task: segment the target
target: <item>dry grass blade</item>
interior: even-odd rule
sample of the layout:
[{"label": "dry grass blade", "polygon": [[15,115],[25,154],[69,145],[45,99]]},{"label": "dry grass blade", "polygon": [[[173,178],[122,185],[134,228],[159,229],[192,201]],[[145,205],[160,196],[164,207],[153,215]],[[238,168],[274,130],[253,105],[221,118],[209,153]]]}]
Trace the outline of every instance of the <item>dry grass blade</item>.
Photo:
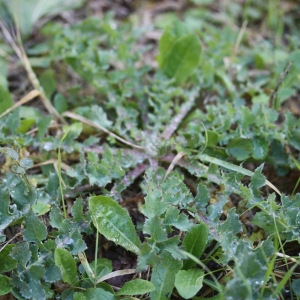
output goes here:
[{"label": "dry grass blade", "polygon": [[12,47],[15,52],[21,61],[21,52],[15,41],[10,32],[6,27],[2,21],[0,19],[0,25],[2,32],[4,36],[8,42]]},{"label": "dry grass blade", "polygon": [[163,180],[167,179],[166,178],[173,169],[178,162],[185,154],[185,153],[181,151],[181,152],[178,153],[174,158],[168,168]]},{"label": "dry grass blade", "polygon": [[148,148],[136,145],[132,143],[127,141],[110,131],[98,124],[97,124],[82,116],[74,113],[72,112],[66,111],[68,112],[64,112],[63,115],[64,116],[77,120],[83,123],[93,127],[99,129],[118,140],[123,143],[128,145],[134,148],[140,149],[147,150]]},{"label": "dry grass blade", "polygon": [[5,245],[0,248],[0,252],[12,241],[16,238],[23,235],[23,234],[24,233],[20,232],[18,233],[13,237],[7,241],[3,243],[0,243]]},{"label": "dry grass blade", "polygon": [[248,22],[249,21],[245,20],[242,25],[241,29],[240,29],[238,37],[236,43],[234,47],[234,51],[233,51],[235,55],[237,55],[239,51],[240,45],[243,37],[246,30],[246,29]]},{"label": "dry grass blade", "polygon": [[275,254],[279,257],[286,258],[291,261],[295,263],[297,263],[297,260],[290,256],[285,254],[279,253],[281,252],[276,252]]},{"label": "dry grass blade", "polygon": [[120,270],[112,272],[102,277],[98,280],[97,280],[96,284],[97,284],[104,281],[115,277],[120,276],[131,274],[132,274],[136,273],[136,269],[123,269],[125,270]]},{"label": "dry grass blade", "polygon": [[45,94],[43,88],[40,83],[37,77],[32,68],[26,53],[22,44],[19,30],[18,21],[16,17],[15,19],[17,30],[17,44],[9,30],[5,27],[4,23],[0,21],[0,26],[5,37],[11,45],[12,47],[23,64],[25,68],[31,83],[35,89],[41,93],[39,95],[44,106],[51,116],[55,119],[60,121],[65,124],[66,124],[65,120],[63,119],[52,105],[50,101]]},{"label": "dry grass blade", "polygon": [[278,193],[278,195],[282,196],[282,193],[269,181],[267,179],[265,184],[271,188],[277,193]]},{"label": "dry grass blade", "polygon": [[80,258],[81,263],[86,271],[89,277],[91,277],[93,280],[95,277],[95,275],[88,262],[84,254],[79,252],[78,254],[79,260]]},{"label": "dry grass blade", "polygon": [[[36,164],[30,168],[30,169],[42,166],[44,165],[53,164],[57,166],[58,162],[57,159],[50,159],[52,160],[48,160],[41,163]],[[70,166],[62,162],[61,163],[61,168],[66,171],[72,169]]]},{"label": "dry grass blade", "polygon": [[[42,163],[36,164],[30,168],[34,168],[39,167],[44,165],[53,164],[56,174],[59,176],[58,167],[58,160],[56,159],[50,159],[52,160],[48,160]],[[66,171],[72,169],[71,167],[66,164],[62,162],[61,163],[61,169],[62,169]],[[66,185],[63,179],[61,177],[62,183],[63,184],[65,188],[66,186]]]},{"label": "dry grass blade", "polygon": [[0,118],[4,117],[6,115],[15,109],[24,104],[30,101],[36,97],[40,95],[40,91],[36,90],[32,90],[25,96],[16,103],[11,107],[5,111],[0,115]]}]

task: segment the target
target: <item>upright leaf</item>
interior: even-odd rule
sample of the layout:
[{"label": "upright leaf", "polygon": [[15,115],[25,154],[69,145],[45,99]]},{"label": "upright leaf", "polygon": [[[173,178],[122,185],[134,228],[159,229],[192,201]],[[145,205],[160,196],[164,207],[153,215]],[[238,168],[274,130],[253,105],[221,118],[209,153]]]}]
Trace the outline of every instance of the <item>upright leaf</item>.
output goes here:
[{"label": "upright leaf", "polygon": [[167,234],[162,225],[160,221],[159,217],[156,216],[147,220],[146,220],[143,231],[146,235],[147,234],[151,235],[151,238],[156,242],[161,242],[166,240],[167,238]]},{"label": "upright leaf", "polygon": [[299,297],[300,295],[300,279],[295,279],[292,284],[292,288],[294,293],[295,293],[295,295]]},{"label": "upright leaf", "polygon": [[5,246],[5,248],[1,250],[0,255],[0,263],[1,261],[0,268],[0,273],[3,273],[8,272],[12,270],[16,267],[17,263],[9,254],[10,254],[10,252],[14,246],[15,245],[9,244]]},{"label": "upright leaf", "polygon": [[0,114],[2,114],[4,112],[13,105],[13,102],[10,94],[1,84],[0,86]]},{"label": "upright leaf", "polygon": [[253,150],[252,157],[257,160],[261,160],[265,159],[268,153],[269,149],[267,141],[263,138],[258,136],[259,137],[255,137],[252,141],[253,146]]},{"label": "upright leaf", "polygon": [[117,203],[109,197],[101,196],[94,196],[89,198],[89,205],[92,216],[93,222],[95,226],[99,231],[102,234],[108,239],[112,241],[130,251],[134,252],[135,254],[139,254],[140,241],[138,237],[134,226],[130,217],[125,209],[124,209]]},{"label": "upright leaf", "polygon": [[207,205],[210,198],[209,192],[206,186],[202,184],[199,184],[197,187],[197,194],[195,198],[196,203],[198,208],[205,208]]},{"label": "upright leaf", "polygon": [[76,263],[71,253],[68,251],[64,249],[60,248],[56,248],[54,256],[55,260],[55,264],[60,268],[62,275],[63,281],[70,284],[71,285],[75,284],[77,280],[76,277],[77,270],[76,267]]},{"label": "upright leaf", "polygon": [[55,76],[55,72],[51,69],[48,68],[48,69],[41,74],[39,78],[41,86],[42,86],[47,97],[50,99],[57,88],[57,84]]},{"label": "upright leaf", "polygon": [[168,53],[174,44],[177,39],[183,36],[188,34],[188,32],[186,26],[181,22],[176,21],[171,24],[165,29],[161,38],[159,42],[158,51],[159,49],[159,55],[157,58],[161,68],[163,69],[165,61],[166,61],[166,57]]},{"label": "upright leaf", "polygon": [[228,213],[226,221],[223,222],[218,224],[216,229],[218,233],[219,239],[219,241],[222,247],[223,253],[222,260],[227,263],[237,252],[237,246],[239,242],[239,239],[237,235],[242,229],[241,223],[239,220],[239,216],[236,212],[235,208],[231,208]]},{"label": "upright leaf", "polygon": [[[186,251],[190,253],[196,257],[199,258],[203,252],[207,243],[208,237],[208,231],[205,225],[203,224],[196,224],[187,232],[183,241],[183,245],[186,247]],[[183,267],[184,269],[188,269],[195,265],[195,264],[196,263],[191,260],[186,260],[188,261],[184,261]]]},{"label": "upright leaf", "polygon": [[46,133],[52,119],[51,116],[46,117],[40,118],[37,121],[38,134],[37,135],[38,139],[42,139]]},{"label": "upright leaf", "polygon": [[254,172],[252,177],[251,178],[251,182],[249,186],[252,189],[254,196],[259,197],[261,193],[259,190],[259,188],[265,185],[266,181],[266,180],[262,172],[264,165],[260,165],[260,166],[256,168]]},{"label": "upright leaf", "polygon": [[0,296],[7,294],[11,291],[12,287],[13,287],[11,283],[11,279],[8,277],[4,275],[0,275]]},{"label": "upright leaf", "polygon": [[59,14],[63,10],[69,10],[73,8],[78,8],[82,4],[83,0],[55,0],[51,1],[43,0],[38,1],[34,0],[28,0],[24,2],[21,0],[10,1],[8,0],[3,1],[12,17],[15,16],[18,20],[20,30],[22,35],[27,36],[30,34],[35,23],[42,17],[47,15],[49,16]]},{"label": "upright leaf", "polygon": [[152,269],[151,283],[153,283],[155,290],[150,293],[150,298],[153,300],[163,300],[168,299],[167,295],[172,292],[173,288],[174,288],[175,276],[182,266],[182,261],[174,259],[170,253],[164,251],[162,254],[160,263]]},{"label": "upright leaf", "polygon": [[163,34],[160,40],[158,49],[159,53],[157,59],[159,63],[160,67],[167,76],[174,78],[179,83],[185,80],[193,71],[197,66],[199,62],[201,51],[201,46],[197,35],[193,34],[189,34],[187,28],[180,22],[176,21],[171,24],[165,29]]},{"label": "upright leaf", "polygon": [[0,205],[0,232],[6,228],[11,222],[17,218],[18,218],[19,214],[17,210],[15,205],[13,206],[10,205],[10,201],[8,192],[1,189],[0,190],[0,200],[1,198]]},{"label": "upright leaf", "polygon": [[175,286],[180,295],[185,299],[189,299],[196,295],[198,291],[202,288],[203,284],[204,272],[198,269],[190,269],[188,270],[181,270],[176,274],[175,279]]}]

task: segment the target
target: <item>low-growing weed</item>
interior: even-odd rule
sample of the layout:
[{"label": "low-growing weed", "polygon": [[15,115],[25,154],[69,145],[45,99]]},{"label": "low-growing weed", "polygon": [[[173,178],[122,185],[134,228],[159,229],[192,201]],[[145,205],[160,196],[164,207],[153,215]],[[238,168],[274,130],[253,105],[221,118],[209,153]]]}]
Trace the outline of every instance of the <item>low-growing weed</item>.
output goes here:
[{"label": "low-growing weed", "polygon": [[[15,51],[24,50],[20,58],[36,83],[27,84],[25,93],[13,88],[12,79],[5,74],[0,73],[0,290],[0,296],[10,294],[17,299],[163,299],[298,299],[300,295],[299,262],[300,196],[298,192],[300,138],[299,103],[300,54],[294,32],[294,19],[278,11],[279,0],[266,5],[248,0],[244,12],[239,2],[220,7],[216,16],[214,2],[193,0],[181,8],[183,22],[170,12],[155,16],[155,9],[150,11],[155,29],[139,25],[136,17],[121,22],[111,13],[105,13],[102,18],[94,17],[80,18],[65,27],[59,19],[50,21],[39,29],[39,43],[27,43],[34,26],[42,16],[59,15],[54,6],[37,10],[36,19],[25,20],[18,9],[14,17],[27,25],[20,31],[16,25],[18,40],[14,41],[12,32],[1,22],[4,36]],[[262,14],[266,14],[269,39],[262,40],[252,32]],[[5,0],[0,6],[5,8],[4,20],[13,15],[10,3]],[[13,57],[12,49],[3,47],[0,42],[1,57]],[[284,46],[283,31],[290,32],[289,39],[295,42]],[[33,0],[23,7],[34,9],[36,4]],[[239,19],[235,15],[247,19],[236,29]],[[162,29],[157,45],[157,30]],[[32,99],[42,97],[41,103]],[[16,97],[23,98],[14,105]],[[77,8],[84,1],[76,1]]]}]

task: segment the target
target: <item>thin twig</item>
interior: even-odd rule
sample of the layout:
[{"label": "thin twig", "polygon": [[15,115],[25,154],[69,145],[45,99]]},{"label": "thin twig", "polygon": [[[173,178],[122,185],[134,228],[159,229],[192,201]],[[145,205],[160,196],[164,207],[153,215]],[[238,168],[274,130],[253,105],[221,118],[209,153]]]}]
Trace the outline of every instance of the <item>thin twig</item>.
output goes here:
[{"label": "thin twig", "polygon": [[269,99],[269,106],[271,109],[274,105],[274,98],[279,88],[279,87],[285,78],[288,74],[291,67],[293,63],[294,62],[288,62],[285,67],[282,73],[281,73],[275,88],[272,92]]},{"label": "thin twig", "polygon": [[15,41],[9,31],[1,20],[0,21],[0,26],[5,38],[7,40],[14,50],[17,56],[18,56],[20,60],[22,59],[21,52]]},{"label": "thin twig", "polygon": [[17,31],[17,37],[18,45],[15,41],[12,35],[9,31],[5,26],[4,23],[0,21],[0,26],[5,37],[9,42],[13,48],[15,52],[23,64],[28,76],[30,81],[34,88],[40,92],[40,97],[42,102],[46,109],[53,118],[60,121],[66,125],[66,122],[59,114],[53,106],[50,101],[47,97],[37,77],[32,68],[24,48],[21,39],[18,20],[15,15],[15,19]]},{"label": "thin twig", "polygon": [[18,107],[30,101],[36,97],[40,95],[40,91],[36,90],[33,90],[30,92],[16,103],[11,107],[9,108],[0,115],[0,119]]},{"label": "thin twig", "polygon": [[22,232],[17,233],[14,237],[13,237],[9,240],[4,243],[4,247],[3,245],[0,249],[0,252],[13,240],[19,236],[23,235],[22,234]]},{"label": "thin twig", "polygon": [[[58,162],[57,159],[51,159],[46,161],[45,161],[41,163],[36,164],[29,168],[30,169],[36,168],[42,166],[50,164],[53,164],[57,166]],[[73,168],[68,165],[62,162],[61,163],[61,168],[66,171],[69,170],[73,170],[71,169]]]},{"label": "thin twig", "polygon": [[[177,163],[179,166],[188,170],[190,169],[197,173],[203,173],[207,174],[208,168],[207,166],[198,162],[190,162],[184,159],[180,159]],[[162,160],[161,161],[172,163],[175,157],[175,155],[171,154],[169,154],[160,159]]]},{"label": "thin twig", "polygon": [[122,138],[110,131],[98,124],[97,124],[82,116],[69,111],[62,113],[62,116],[65,116],[79,121],[95,128],[99,129],[118,140],[125,144],[126,144],[134,148],[140,149],[147,150],[148,148],[136,145]]}]

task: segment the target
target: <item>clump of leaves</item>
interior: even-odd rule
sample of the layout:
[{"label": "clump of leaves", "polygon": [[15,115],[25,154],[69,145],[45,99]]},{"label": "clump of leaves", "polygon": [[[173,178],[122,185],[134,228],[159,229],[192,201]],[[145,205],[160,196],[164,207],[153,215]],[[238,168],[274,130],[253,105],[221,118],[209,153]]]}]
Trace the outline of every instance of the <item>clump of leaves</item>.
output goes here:
[{"label": "clump of leaves", "polygon": [[[278,176],[293,174],[299,167],[299,150],[300,125],[297,113],[279,106],[296,94],[299,81],[298,50],[289,49],[295,62],[286,78],[279,79],[289,56],[284,47],[277,53],[278,61],[269,61],[269,45],[259,44],[253,51],[233,29],[221,28],[222,21],[196,5],[212,5],[208,2],[194,0],[195,8],[186,10],[183,16],[186,24],[176,21],[166,25],[158,45],[157,67],[143,62],[149,54],[153,56],[153,47],[143,41],[147,29],[135,27],[131,22],[119,24],[111,14],[105,14],[101,20],[91,17],[68,27],[62,27],[56,22],[48,23],[41,32],[54,45],[44,53],[38,46],[28,49],[31,61],[44,60],[46,52],[48,70],[34,69],[47,97],[68,125],[61,125],[31,106],[14,107],[11,95],[4,83],[1,87],[0,130],[1,155],[0,204],[0,295],[11,293],[18,299],[137,299],[141,298],[158,299],[283,299],[288,295],[299,298],[299,254],[292,249],[299,244],[300,194],[281,193],[284,185],[274,185],[264,171],[269,170]],[[120,269],[113,258],[122,253],[134,261]],[[126,205],[131,188],[139,200],[131,207]],[[23,35],[28,35],[36,19],[32,19],[24,29]],[[112,281],[117,277],[125,278],[117,287]],[[229,9],[227,23],[234,13]],[[206,24],[196,22],[200,15]],[[47,13],[39,10],[37,18]],[[51,5],[50,15],[57,12]],[[268,67],[266,77],[260,74]],[[250,7],[244,14],[251,16]]]}]

